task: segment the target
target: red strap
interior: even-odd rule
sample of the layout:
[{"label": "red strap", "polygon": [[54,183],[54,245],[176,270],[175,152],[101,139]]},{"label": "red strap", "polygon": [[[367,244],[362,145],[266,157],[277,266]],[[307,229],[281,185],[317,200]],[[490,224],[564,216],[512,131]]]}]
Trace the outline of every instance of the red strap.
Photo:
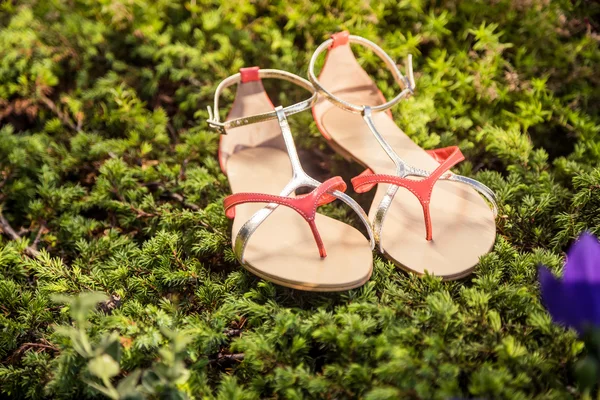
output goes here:
[{"label": "red strap", "polygon": [[332,49],[337,47],[340,46],[348,44],[349,40],[349,32],[347,31],[342,31],[332,35],[331,38],[333,39],[333,43],[331,44],[329,48]]},{"label": "red strap", "polygon": [[227,218],[235,218],[235,206],[245,203],[274,203],[292,208],[296,211],[308,222],[318,247],[321,258],[326,257],[326,253],[325,248],[315,223],[316,210],[318,206],[324,205],[330,203],[337,198],[330,193],[337,190],[344,192],[346,189],[346,185],[342,178],[338,176],[330,179],[322,183],[316,188],[307,194],[299,196],[293,198],[259,193],[238,193],[231,195],[224,199],[224,207]]},{"label": "red strap", "polygon": [[[363,183],[361,178],[374,175],[374,172],[370,168],[366,168],[362,173],[355,177],[351,179],[354,189],[358,193],[365,193],[369,191],[378,184],[376,182],[370,183],[365,182]],[[357,182],[361,182],[361,184],[357,187]]]},{"label": "red strap", "polygon": [[255,81],[260,81],[259,73],[259,69],[258,65],[253,67],[243,68],[240,69],[241,79],[241,83],[245,83]]},{"label": "red strap", "polygon": [[439,148],[441,149],[426,150],[427,153],[439,163],[441,164],[442,163],[450,157],[455,150],[455,146],[449,146],[451,147]]},{"label": "red strap", "polygon": [[417,197],[423,209],[426,228],[426,240],[432,240],[432,235],[431,218],[429,210],[429,205],[433,187],[440,177],[455,165],[465,159],[457,145],[445,148],[436,150],[432,152],[435,159],[442,162],[427,178],[420,180],[413,180],[390,175],[374,174],[371,170],[367,170],[351,180],[356,193],[363,193],[370,190],[378,183],[386,183],[406,188]]}]

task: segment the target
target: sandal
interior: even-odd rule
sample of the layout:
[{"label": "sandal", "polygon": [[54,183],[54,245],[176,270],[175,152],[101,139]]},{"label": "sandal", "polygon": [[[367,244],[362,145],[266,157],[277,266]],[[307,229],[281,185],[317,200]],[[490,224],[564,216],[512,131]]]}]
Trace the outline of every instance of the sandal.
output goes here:
[{"label": "sandal", "polygon": [[[317,94],[310,82],[286,71],[254,68],[241,68],[239,73],[225,79],[216,89],[213,112],[210,107],[208,125],[222,134],[219,149],[219,160],[222,170],[228,177],[233,194],[223,201],[227,217],[234,219],[232,231],[234,253],[242,265],[257,276],[291,288],[313,291],[340,291],[362,286],[370,277],[372,272],[374,241],[367,215],[357,203],[344,193],[347,186],[339,176],[321,183],[311,177],[302,169],[286,117],[311,108],[317,99]],[[274,107],[263,87],[261,78],[276,78],[291,82],[311,92],[312,96],[308,99],[287,107]],[[317,207],[331,202],[340,199],[356,212],[366,228],[370,241],[354,227],[316,212]],[[238,84],[234,102],[225,123],[219,121],[219,98],[224,88]],[[309,187],[313,190],[307,194],[295,195],[295,191],[302,187]]]},{"label": "sandal", "polygon": [[[429,273],[448,280],[461,278],[472,272],[480,257],[490,251],[495,241],[495,218],[497,211],[495,195],[488,187],[473,179],[451,173],[449,169],[465,158],[457,146],[425,151],[411,141],[394,122],[389,111],[391,107],[414,93],[415,85],[410,54],[406,62],[407,77],[403,76],[392,59],[379,46],[364,38],[340,31],[315,49],[309,65],[309,78],[318,92],[330,101],[319,101],[313,108],[313,115],[319,129],[335,150],[367,167],[366,171],[351,181],[359,194],[378,186],[369,214],[373,222],[373,231],[381,252],[403,269],[419,274]],[[357,61],[350,47],[350,43],[357,43],[371,49],[383,60],[397,83],[404,89],[395,98],[387,102],[375,84]],[[321,53],[327,49],[328,53],[318,79],[314,74],[315,63]]]}]

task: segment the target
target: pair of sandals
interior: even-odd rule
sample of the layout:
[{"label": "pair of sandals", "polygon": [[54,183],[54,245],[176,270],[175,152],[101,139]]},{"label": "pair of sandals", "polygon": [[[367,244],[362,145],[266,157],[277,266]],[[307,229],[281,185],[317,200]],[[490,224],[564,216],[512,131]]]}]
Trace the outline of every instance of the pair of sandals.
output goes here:
[{"label": "pair of sandals", "polygon": [[[494,192],[480,182],[451,172],[450,168],[465,158],[457,146],[427,151],[420,148],[395,124],[388,109],[414,93],[415,85],[410,55],[406,62],[407,77],[403,76],[392,59],[379,46],[364,38],[340,31],[320,45],[311,58],[308,73],[310,82],[291,73],[272,69],[246,68],[221,82],[215,92],[214,111],[209,107],[209,125],[221,133],[219,159],[222,170],[228,177],[233,194],[224,200],[225,213],[233,222],[232,235],[234,252],[243,266],[258,276],[284,286],[309,291],[339,291],[360,287],[371,277],[373,265],[372,251],[377,244],[382,254],[406,271],[420,274],[429,273],[448,280],[463,278],[472,271],[481,256],[490,251],[495,241],[495,220],[497,208]],[[377,188],[369,215],[346,193],[346,183],[339,176],[320,182],[309,176],[300,163],[287,117],[310,108],[323,136],[337,152],[364,165],[367,170],[351,180],[355,191],[361,193]],[[387,102],[376,85],[358,63],[350,47],[350,43],[360,44],[374,51],[385,63],[403,91]],[[274,107],[262,84],[263,78],[276,78],[292,82],[312,93],[309,99],[287,107]],[[338,199],[355,211],[366,228],[368,239],[352,226],[318,213],[317,208]],[[224,89],[235,84],[237,88],[235,100],[225,122],[219,120],[219,98]],[[318,78],[314,74],[316,60],[327,49],[326,61]],[[302,187],[313,188],[308,194],[296,195],[296,190]]]}]

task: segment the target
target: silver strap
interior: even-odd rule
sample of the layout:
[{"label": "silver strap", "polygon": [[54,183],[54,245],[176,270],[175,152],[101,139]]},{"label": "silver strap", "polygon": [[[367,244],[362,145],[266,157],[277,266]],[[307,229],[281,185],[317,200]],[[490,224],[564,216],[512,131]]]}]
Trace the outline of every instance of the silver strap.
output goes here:
[{"label": "silver strap", "polygon": [[[380,251],[383,252],[383,247],[381,238],[385,217],[399,188],[397,185],[389,185],[388,189],[379,204],[377,208],[373,222],[373,232],[375,239],[379,245]],[[488,187],[482,183],[474,179],[448,172],[437,180],[447,180],[462,183],[470,186],[486,199],[490,205],[495,219],[498,213],[497,199],[495,193]],[[427,177],[431,173],[418,169],[413,169],[411,173],[406,174],[405,176],[412,176]]]},{"label": "silver strap", "polygon": [[[370,107],[372,112],[379,112],[387,110],[405,98],[413,94],[415,89],[415,84],[412,63],[412,55],[408,55],[405,66],[406,70],[406,77],[400,72],[395,63],[387,53],[376,44],[362,37],[353,35],[349,35],[349,42],[359,44],[371,49],[382,59],[392,74],[395,80],[403,90],[393,99],[381,105]],[[331,46],[334,40],[330,38],[324,42],[316,49],[311,58],[308,70],[308,77],[318,92],[324,95],[333,103],[339,107],[347,111],[358,114],[362,114],[366,106],[353,104],[338,97],[323,87],[316,76],[314,70],[316,62],[320,54]]]},{"label": "silver strap", "polygon": [[[492,209],[494,217],[496,217],[498,212],[497,198],[494,192],[488,187],[482,183],[472,178],[456,174],[450,171],[448,171],[437,180],[446,180],[465,184],[470,186],[474,189],[488,201]],[[423,177],[428,177],[431,173],[422,169],[411,167],[409,165],[410,171],[409,175]]]},{"label": "silver strap", "polygon": [[[272,111],[260,114],[233,119],[224,122],[220,122],[219,109],[219,100],[223,90],[233,85],[241,83],[241,74],[238,73],[223,80],[218,86],[215,92],[214,103],[214,110],[209,106],[207,107],[209,116],[207,122],[209,126],[222,134],[227,134],[226,130],[232,128],[269,120],[277,119],[276,111]],[[258,69],[259,77],[267,79],[272,78],[285,80],[295,84],[307,90],[312,93],[311,97],[298,103],[283,108],[284,115],[289,116],[303,111],[312,107],[317,99],[317,92],[310,82],[294,74],[288,72],[275,69]]]},{"label": "silver strap", "polygon": [[[279,195],[286,197],[295,192],[297,188],[305,186],[317,188],[321,183],[308,175],[302,168],[296,149],[293,138],[286,116],[285,109],[278,105],[274,111],[279,123],[291,164],[293,173],[292,179],[286,185]],[[245,250],[251,236],[256,230],[279,205],[275,203],[270,203],[255,213],[240,229],[236,237],[234,245],[234,253],[243,265],[246,263],[244,256]],[[375,241],[368,217],[364,210],[351,198],[344,193],[337,190],[329,193],[346,204],[354,211],[356,212],[367,230],[371,247],[373,250],[375,246]]]},{"label": "silver strap", "polygon": [[[418,168],[412,166],[401,159],[383,137],[376,127],[372,118],[371,108],[368,106],[364,106],[363,117],[367,125],[386,153],[394,163],[396,167],[396,176],[403,178],[410,176],[426,177],[430,176],[431,172]],[[381,238],[385,217],[399,188],[400,187],[390,184],[384,196],[378,205],[373,223],[373,230],[376,241],[379,243],[380,249],[383,253]],[[496,217],[498,208],[495,194],[489,187],[471,178],[455,174],[450,171],[442,175],[438,180],[446,180],[453,181],[469,185],[479,193],[490,203],[494,217]]]}]

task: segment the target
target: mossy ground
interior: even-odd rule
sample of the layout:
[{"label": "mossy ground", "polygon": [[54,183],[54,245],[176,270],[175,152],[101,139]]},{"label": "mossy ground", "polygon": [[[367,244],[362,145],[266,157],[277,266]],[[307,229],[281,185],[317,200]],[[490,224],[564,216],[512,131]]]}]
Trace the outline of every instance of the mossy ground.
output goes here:
[{"label": "mossy ground", "polygon": [[[584,229],[600,235],[600,34],[598,2],[581,0],[406,1],[258,1],[29,0],[0,2],[0,265],[0,398],[82,398],[102,396],[88,382],[99,382],[93,368],[65,333],[70,321],[68,308],[51,300],[52,295],[99,291],[111,296],[90,317],[85,332],[91,339],[116,330],[122,354],[114,385],[133,370],[170,371],[161,383],[144,389],[149,397],[292,398],[446,399],[451,397],[564,399],[579,396],[570,369],[584,350],[574,334],[554,325],[540,303],[535,267],[541,262],[560,274],[565,247]],[[457,170],[478,179],[496,191],[500,205],[497,243],[468,280],[446,283],[432,277],[408,276],[376,254],[373,279],[360,289],[334,294],[301,293],[260,280],[238,266],[230,249],[229,223],[220,205],[229,188],[215,158],[219,137],[207,129],[205,110],[219,81],[246,65],[284,69],[304,76],[311,51],[331,33],[345,28],[378,43],[399,61],[413,53],[419,93],[393,110],[396,122],[425,149],[458,144],[468,159]],[[291,118],[302,155],[321,177],[341,174],[347,179],[361,170],[328,150],[308,113]],[[390,98],[397,90],[373,53],[357,50],[362,64],[378,79],[383,93]],[[287,104],[303,97],[302,91],[269,85],[273,98]],[[346,208],[332,204],[326,212],[358,225]],[[174,330],[191,342],[168,353]]]}]

